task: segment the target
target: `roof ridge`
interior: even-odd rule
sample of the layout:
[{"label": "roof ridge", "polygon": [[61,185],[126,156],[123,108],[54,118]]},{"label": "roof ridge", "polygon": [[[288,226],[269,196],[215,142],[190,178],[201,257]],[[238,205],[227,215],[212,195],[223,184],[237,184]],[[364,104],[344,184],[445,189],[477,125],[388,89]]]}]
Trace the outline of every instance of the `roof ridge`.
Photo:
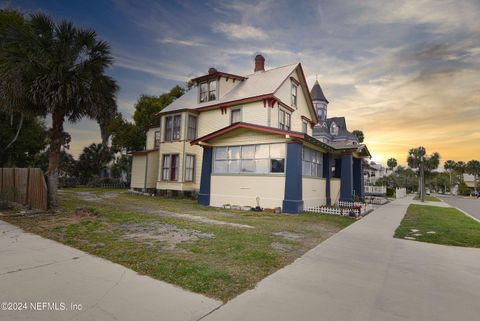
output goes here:
[{"label": "roof ridge", "polygon": [[[293,63],[281,66],[276,67],[266,70],[262,71],[264,72],[267,72],[272,71],[278,69],[296,65],[297,65],[301,62],[295,62],[297,63]],[[253,72],[255,73],[251,73],[244,76],[247,77],[252,75],[261,74],[257,72]]]}]

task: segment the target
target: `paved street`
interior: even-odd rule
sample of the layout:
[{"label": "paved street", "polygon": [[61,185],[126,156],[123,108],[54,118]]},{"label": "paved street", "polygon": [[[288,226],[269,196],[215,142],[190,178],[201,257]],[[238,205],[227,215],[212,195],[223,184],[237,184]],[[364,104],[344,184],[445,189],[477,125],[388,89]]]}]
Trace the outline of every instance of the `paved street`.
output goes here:
[{"label": "paved street", "polygon": [[258,320],[295,321],[328,320],[376,320],[380,321],[395,320],[424,320],[466,321],[477,320],[480,312],[480,249],[453,247],[396,239],[391,237],[404,215],[412,197],[398,200],[380,208],[365,218],[330,238],[287,267],[261,281],[254,290],[245,292],[202,320]]},{"label": "paved street", "polygon": [[169,320],[185,321],[197,319],[222,303],[187,291],[164,282],[158,281],[146,276],[142,276],[122,266],[44,238],[24,232],[0,220],[0,302],[66,302],[68,307],[72,303],[82,305],[82,311],[0,311],[0,320],[100,320],[104,321],[115,320]]},{"label": "paved street", "polygon": [[440,198],[445,202],[454,207],[456,207],[464,211],[480,220],[480,199],[474,198],[466,198],[454,196],[446,195],[435,195]]}]

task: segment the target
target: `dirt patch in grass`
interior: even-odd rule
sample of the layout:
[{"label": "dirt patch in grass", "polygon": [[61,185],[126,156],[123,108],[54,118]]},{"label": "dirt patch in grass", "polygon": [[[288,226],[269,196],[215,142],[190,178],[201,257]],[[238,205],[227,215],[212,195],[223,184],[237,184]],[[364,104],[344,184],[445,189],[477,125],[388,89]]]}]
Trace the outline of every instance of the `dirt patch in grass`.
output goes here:
[{"label": "dirt patch in grass", "polygon": [[154,221],[148,221],[150,222],[132,223],[124,223],[114,227],[114,229],[121,229],[122,237],[127,240],[134,240],[150,244],[154,241],[159,241],[167,244],[166,248],[173,250],[179,242],[180,243],[190,241],[197,241],[201,239],[214,237],[214,233],[203,233],[199,231],[191,229],[179,228],[177,226],[170,224],[164,224]]},{"label": "dirt patch in grass", "polygon": [[67,190],[60,194],[60,207],[54,214],[29,217],[22,216],[1,218],[28,231],[50,238],[125,266],[138,272],[220,300],[226,301],[253,287],[263,278],[287,265],[324,240],[355,221],[351,218],[309,213],[298,215],[286,215],[261,212],[257,213],[204,207],[189,199],[171,199],[127,194],[118,190],[93,189]]}]

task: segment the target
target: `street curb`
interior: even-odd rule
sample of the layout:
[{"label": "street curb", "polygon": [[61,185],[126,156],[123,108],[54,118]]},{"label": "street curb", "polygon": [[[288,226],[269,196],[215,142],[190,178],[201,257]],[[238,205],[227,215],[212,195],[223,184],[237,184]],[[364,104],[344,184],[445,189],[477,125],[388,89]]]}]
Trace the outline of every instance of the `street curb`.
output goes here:
[{"label": "street curb", "polygon": [[455,207],[455,208],[463,213],[467,216],[480,223],[480,219],[477,218],[473,216],[468,213],[457,207]]}]

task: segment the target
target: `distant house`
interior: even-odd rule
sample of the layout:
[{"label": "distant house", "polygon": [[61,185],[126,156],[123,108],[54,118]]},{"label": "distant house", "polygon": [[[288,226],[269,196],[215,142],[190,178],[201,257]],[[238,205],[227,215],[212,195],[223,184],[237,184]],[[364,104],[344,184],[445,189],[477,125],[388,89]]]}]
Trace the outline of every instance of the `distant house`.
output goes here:
[{"label": "distant house", "polygon": [[380,164],[376,164],[375,162],[369,162],[371,163],[366,163],[364,166],[364,176],[365,184],[368,185],[375,185],[378,180],[383,177],[387,176],[391,174],[391,171],[387,168]]},{"label": "distant house", "polygon": [[333,203],[339,200],[350,201],[356,196],[364,197],[362,159],[370,157],[367,147],[348,131],[343,117],[327,118],[327,101],[318,83],[309,91],[301,64],[297,63],[276,68],[264,70],[264,56],[256,55],[254,73],[244,76],[222,72],[211,67],[205,75],[192,79],[194,85],[190,90],[159,113],[159,126],[148,130],[146,150],[133,152],[132,179],[131,188],[137,190],[151,190],[158,194],[198,194],[198,202],[203,205],[220,206],[228,204],[244,206],[260,206],[266,208],[280,207],[284,213],[298,213],[309,207]]}]

